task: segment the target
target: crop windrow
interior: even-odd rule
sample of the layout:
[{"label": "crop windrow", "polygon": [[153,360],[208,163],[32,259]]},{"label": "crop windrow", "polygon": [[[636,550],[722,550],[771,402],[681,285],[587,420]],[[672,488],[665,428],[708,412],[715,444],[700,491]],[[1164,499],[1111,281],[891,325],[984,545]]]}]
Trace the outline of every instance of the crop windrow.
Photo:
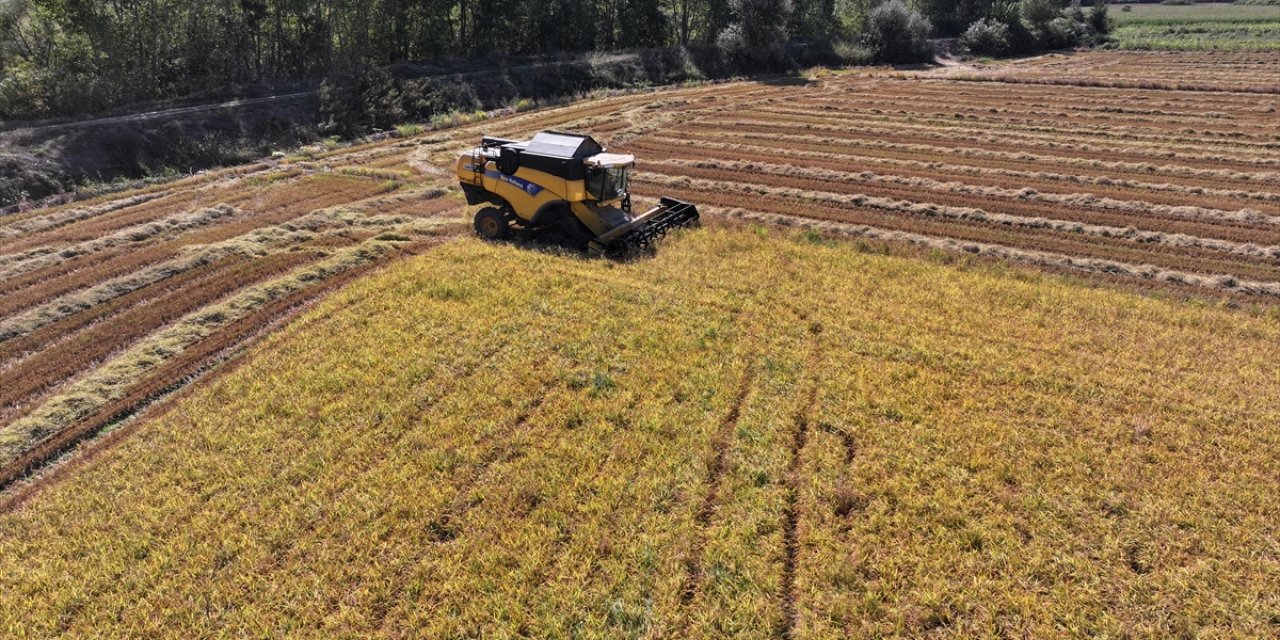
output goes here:
[{"label": "crop windrow", "polygon": [[[1241,190],[1133,180],[1113,177],[1024,170],[986,166],[906,159],[835,152],[809,151],[776,146],[654,136],[647,139],[644,144],[634,144],[629,148],[664,149],[668,151],[673,147],[688,147],[692,149],[730,151],[736,156],[758,154],[764,157],[838,161],[853,166],[872,164],[904,167],[917,170],[984,177],[988,176],[1052,182],[1063,182],[1104,188],[1120,188],[1136,191],[1162,191],[1172,193],[1175,199],[1197,199],[1203,197],[1228,198],[1280,204],[1280,192]],[[1280,224],[1280,215],[1258,220],[1271,224]],[[673,154],[679,157],[697,155],[695,151]]]},{"label": "crop windrow", "polygon": [[[1040,229],[1046,229],[1109,238],[1117,238],[1145,244],[1166,244],[1170,246],[1212,250],[1248,256],[1272,258],[1280,257],[1280,247],[1268,246],[1152,231],[1143,231],[1130,227],[1122,228],[1068,221],[993,213],[970,207],[955,207],[928,202],[915,202],[855,194],[845,194],[807,190],[790,187],[759,186],[755,183],[687,177],[668,174],[649,178],[655,184],[690,185],[709,191],[766,194],[794,199],[822,202],[847,203],[863,207],[961,220]],[[1057,194],[1028,193],[1027,198],[1032,199],[1047,195],[1051,199]],[[794,171],[812,171],[784,165]],[[952,183],[963,189],[967,187],[959,183]],[[928,184],[925,180],[908,181]],[[1005,191],[987,188],[993,191]]]}]

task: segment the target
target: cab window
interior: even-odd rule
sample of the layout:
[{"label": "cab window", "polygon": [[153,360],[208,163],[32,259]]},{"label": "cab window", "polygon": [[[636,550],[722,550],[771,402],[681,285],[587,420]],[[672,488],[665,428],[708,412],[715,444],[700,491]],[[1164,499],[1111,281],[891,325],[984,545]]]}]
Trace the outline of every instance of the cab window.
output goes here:
[{"label": "cab window", "polygon": [[598,168],[588,169],[585,182],[587,190],[596,201],[606,201],[618,199],[626,195],[628,188],[629,171],[630,167]]}]

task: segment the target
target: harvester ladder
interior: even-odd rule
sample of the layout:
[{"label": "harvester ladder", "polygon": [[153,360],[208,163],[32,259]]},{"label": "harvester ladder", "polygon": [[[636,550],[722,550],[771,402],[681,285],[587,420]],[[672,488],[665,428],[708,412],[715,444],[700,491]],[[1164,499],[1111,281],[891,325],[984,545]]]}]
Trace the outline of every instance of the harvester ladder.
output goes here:
[{"label": "harvester ladder", "polygon": [[471,164],[473,172],[471,179],[471,184],[482,187],[484,186],[483,180],[487,159],[482,148],[476,148],[472,150],[472,162]]}]

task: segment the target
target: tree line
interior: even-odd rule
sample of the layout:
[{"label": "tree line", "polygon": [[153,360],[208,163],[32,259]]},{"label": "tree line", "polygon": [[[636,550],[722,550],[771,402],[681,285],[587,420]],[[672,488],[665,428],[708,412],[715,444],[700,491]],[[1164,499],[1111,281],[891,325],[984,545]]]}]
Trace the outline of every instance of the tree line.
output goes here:
[{"label": "tree line", "polygon": [[[768,57],[784,42],[856,41],[877,0],[0,0],[0,120],[82,114],[136,102],[191,96],[217,96],[247,85],[312,81],[344,69],[401,62],[680,46],[720,46],[736,48],[749,57]],[[909,4],[929,21],[935,35],[954,35],[989,12],[994,0],[912,0]]]}]

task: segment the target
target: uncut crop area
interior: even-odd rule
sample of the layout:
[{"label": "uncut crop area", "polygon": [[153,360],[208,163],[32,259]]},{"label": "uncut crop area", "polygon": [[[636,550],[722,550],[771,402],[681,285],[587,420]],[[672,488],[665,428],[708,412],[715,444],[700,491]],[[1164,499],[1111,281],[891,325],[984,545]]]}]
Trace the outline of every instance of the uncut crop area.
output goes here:
[{"label": "uncut crop area", "polygon": [[[1268,637],[1280,629],[1280,561],[1276,556],[1276,306],[1280,299],[1280,59],[1272,52],[1051,54],[1017,62],[926,70],[816,71],[802,77],[629,92],[348,146],[318,146],[256,163],[0,217],[0,636],[183,635],[518,637],[1196,636]],[[676,237],[653,258],[615,265],[457,239],[470,225],[451,170],[454,158],[484,133],[517,138],[545,129],[581,131],[640,159],[632,186],[642,205],[664,195],[696,203],[710,229]],[[1247,310],[1201,309],[1203,299],[1222,299]]]}]

